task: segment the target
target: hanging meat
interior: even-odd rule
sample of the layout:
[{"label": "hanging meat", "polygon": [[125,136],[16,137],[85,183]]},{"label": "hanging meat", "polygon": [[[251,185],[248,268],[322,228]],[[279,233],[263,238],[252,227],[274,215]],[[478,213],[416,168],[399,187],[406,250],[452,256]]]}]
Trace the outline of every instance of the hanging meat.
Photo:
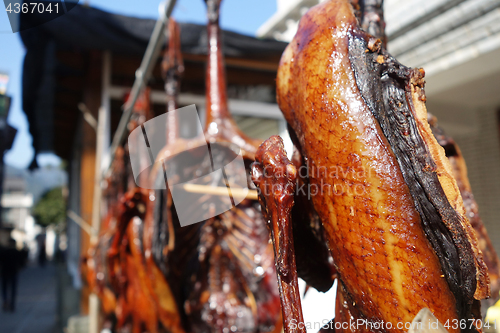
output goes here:
[{"label": "hanging meat", "polygon": [[259,148],[251,175],[259,190],[264,213],[270,224],[276,259],[285,328],[285,332],[305,332],[301,310],[297,285],[296,258],[299,250],[294,248],[293,226],[310,222],[293,212],[295,200],[304,189],[297,184],[307,184],[305,190],[310,197],[313,213],[317,214],[324,228],[339,280],[335,322],[359,321],[354,331],[405,331],[401,323],[410,323],[421,309],[427,308],[444,324],[461,320],[470,323],[464,327],[449,325],[449,331],[481,331],[480,300],[489,297],[489,276],[475,233],[466,215],[462,198],[449,161],[434,137],[427,121],[424,89],[424,70],[404,67],[386,51],[380,40],[364,32],[359,26],[351,4],[346,0],[330,0],[312,8],[301,20],[297,34],[285,51],[281,60],[277,80],[278,103],[289,125],[295,148],[293,163],[287,159],[280,137],[272,137]]},{"label": "hanging meat", "polygon": [[[467,175],[467,168],[459,147],[453,139],[449,136],[438,126],[436,117],[428,113],[428,122],[435,137],[438,143],[443,147],[452,167],[452,172],[457,182],[464,204],[466,215],[475,231],[478,238],[478,244],[479,248],[483,254],[490,278],[491,297],[482,301],[482,311],[483,317],[485,317],[487,309],[498,301],[500,288],[500,262],[498,257],[485,228],[478,211],[478,207],[472,192]],[[361,27],[364,31],[381,40],[383,47],[386,47],[387,38],[385,34],[385,25],[383,11],[383,0],[378,0],[352,1],[356,16]]]},{"label": "hanging meat", "polygon": [[106,324],[116,320],[115,311],[117,304],[117,295],[114,291],[114,287],[110,279],[116,272],[109,271],[115,267],[109,267],[107,259],[107,252],[113,242],[114,236],[116,232],[116,211],[119,203],[119,199],[124,195],[125,189],[123,178],[125,174],[124,151],[122,146],[116,151],[116,156],[112,166],[113,172],[110,178],[106,180],[107,187],[104,193],[108,213],[101,223],[101,229],[98,237],[95,242],[91,243],[87,254],[84,256],[82,269],[83,279],[88,283],[89,289],[99,297],[105,317]]},{"label": "hanging meat", "polygon": [[[427,119],[433,134],[439,144],[443,147],[452,167],[452,172],[457,182],[463,200],[467,218],[468,218],[478,237],[478,246],[483,254],[490,278],[491,298],[483,300],[481,310],[484,317],[488,308],[497,302],[499,298],[500,284],[500,262],[498,257],[485,228],[478,211],[478,207],[472,192],[467,175],[467,168],[459,147],[453,139],[449,136],[438,126],[436,117],[429,113]],[[354,8],[359,8],[355,12],[362,29],[371,35],[378,38],[383,42],[382,46],[386,47],[385,25],[383,13],[383,0],[366,0],[361,2],[355,1],[351,1]]]},{"label": "hanging meat", "polygon": [[[168,190],[157,190],[150,193],[144,226],[143,238],[145,262],[148,279],[151,281],[152,292],[158,307],[159,318],[162,326],[169,331],[175,333],[184,333],[182,322],[182,307],[180,303],[183,286],[183,273],[185,264],[196,254],[198,226],[181,229],[173,225],[176,219],[174,210],[170,209],[172,205],[172,199]],[[183,148],[185,141],[180,138],[177,113],[175,111],[178,107],[177,102],[181,80],[184,70],[180,41],[180,27],[174,19],[170,17],[167,31],[168,45],[161,65],[165,86],[167,110],[165,121],[166,146],[162,149],[157,158],[158,163],[154,163],[150,178],[151,183],[155,183],[158,177],[164,177],[163,161]],[[174,247],[179,238],[183,238],[185,247]]]},{"label": "hanging meat", "polygon": [[[157,314],[156,307],[151,306],[153,300],[141,257],[142,253],[141,247],[142,235],[140,231],[146,210],[147,191],[135,186],[130,167],[127,149],[120,147],[117,151],[116,157],[112,167],[114,172],[106,182],[108,186],[105,190],[104,196],[107,207],[108,213],[102,224],[100,234],[95,244],[91,245],[87,262],[88,280],[91,288],[101,300],[103,310],[106,316],[105,327],[112,328],[115,321],[117,330],[139,333],[145,329],[152,333],[157,332]],[[132,119],[128,127],[132,130],[150,118],[149,89],[145,89],[135,106]]]},{"label": "hanging meat", "polygon": [[141,189],[137,188],[127,192],[121,200],[115,212],[116,216],[113,238],[111,245],[107,252],[107,259],[109,278],[117,295],[117,306],[115,310],[117,319],[117,328],[120,329],[130,324],[132,333],[141,333],[144,329],[152,333],[157,332],[157,315],[153,300],[145,278],[145,272],[142,257],[141,245],[139,236],[146,209],[147,194]]},{"label": "hanging meat", "polygon": [[[179,85],[169,83],[169,78],[179,78],[180,53],[167,55],[163,67],[167,80],[168,109],[167,116],[167,144],[159,153],[151,173],[151,182],[156,184],[164,182],[167,189],[152,192],[153,201],[149,203],[145,226],[144,239],[147,266],[150,277],[170,290],[172,295],[166,298],[179,314],[182,323],[163,324],[171,331],[173,326],[191,332],[225,332],[229,330],[241,332],[281,332],[281,319],[272,247],[269,243],[268,232],[256,201],[245,199],[237,207],[202,222],[181,227],[179,215],[174,204],[170,184],[186,182],[195,178],[203,180],[213,171],[215,165],[225,165],[226,156],[234,156],[234,149],[239,150],[247,168],[253,160],[255,153],[260,142],[250,139],[239,130],[228,111],[224,64],[220,40],[219,13],[220,0],[208,0],[207,4],[208,14],[208,42],[206,124],[203,135],[188,140],[180,137],[178,117],[182,110],[177,110],[176,97]],[[182,202],[192,202],[194,206],[208,211],[230,199],[209,194],[203,195],[186,192]],[[226,166],[227,182],[233,184],[247,184],[247,171]],[[187,156],[196,163],[187,166],[180,163]],[[212,155],[199,154],[208,144]],[[167,174],[176,176],[166,182]],[[171,319],[174,315],[174,311],[167,314]],[[191,209],[194,215],[199,209]]]},{"label": "hanging meat", "polygon": [[114,226],[110,225],[114,222],[112,218],[114,214],[110,214],[102,223],[102,231],[99,236],[97,243],[91,245],[87,254],[83,259],[82,271],[83,279],[88,285],[90,291],[96,294],[101,301],[103,313],[106,321],[112,322],[115,318],[115,311],[117,304],[117,296],[114,292],[110,282],[107,261],[106,252],[112,242],[113,236]]}]

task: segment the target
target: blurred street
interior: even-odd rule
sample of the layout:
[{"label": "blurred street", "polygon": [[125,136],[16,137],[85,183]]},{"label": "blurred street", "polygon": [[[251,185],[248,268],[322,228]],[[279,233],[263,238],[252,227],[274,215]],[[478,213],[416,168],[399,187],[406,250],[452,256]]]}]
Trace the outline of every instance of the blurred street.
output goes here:
[{"label": "blurred street", "polygon": [[52,333],[56,332],[56,312],[57,308],[56,283],[56,269],[52,264],[47,264],[44,269],[37,266],[29,266],[21,271],[19,275],[16,309],[15,313],[7,312],[0,312],[0,333]]}]

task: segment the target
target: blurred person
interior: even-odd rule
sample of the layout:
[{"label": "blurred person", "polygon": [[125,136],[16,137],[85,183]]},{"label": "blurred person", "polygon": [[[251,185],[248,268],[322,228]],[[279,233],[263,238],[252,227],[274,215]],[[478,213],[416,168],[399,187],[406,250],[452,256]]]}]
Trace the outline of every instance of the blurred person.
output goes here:
[{"label": "blurred person", "polygon": [[40,267],[45,267],[46,259],[47,261],[46,248],[46,235],[43,232],[36,236],[36,237],[38,252],[38,263]]},{"label": "blurred person", "polygon": [[2,283],[2,289],[3,311],[10,311],[14,312],[15,310],[17,287],[18,273],[21,268],[25,265],[27,257],[27,251],[17,251],[15,239],[10,238],[7,247],[0,250],[0,265],[2,269],[1,277]]}]

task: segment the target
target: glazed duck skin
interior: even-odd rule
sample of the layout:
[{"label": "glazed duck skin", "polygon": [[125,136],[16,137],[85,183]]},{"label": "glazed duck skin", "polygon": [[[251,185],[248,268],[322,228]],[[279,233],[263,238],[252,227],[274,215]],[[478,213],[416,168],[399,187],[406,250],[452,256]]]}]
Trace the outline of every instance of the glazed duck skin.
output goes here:
[{"label": "glazed duck skin", "polygon": [[[356,83],[365,102],[380,125],[382,131],[394,153],[414,201],[427,237],[440,260],[443,272],[456,299],[457,310],[461,318],[467,318],[471,310],[472,301],[478,283],[484,283],[482,277],[476,278],[476,265],[484,265],[480,262],[476,263],[477,252],[474,251],[476,241],[470,225],[463,214],[463,203],[460,208],[461,212],[455,210],[458,205],[452,206],[443,188],[448,185],[452,192],[457,192],[457,184],[450,179],[451,172],[444,170],[450,174],[442,176],[444,180],[442,185],[438,173],[438,164],[443,155],[441,150],[434,157],[429,146],[438,142],[426,142],[421,132],[428,134],[430,127],[419,123],[415,104],[423,104],[423,72],[403,66],[388,54],[374,45],[369,52],[365,52],[369,47],[368,35],[354,34],[349,38],[349,58],[356,77]],[[477,289],[480,298],[484,298],[487,287],[480,285]]]},{"label": "glazed duck skin", "polygon": [[[277,95],[280,108],[297,137],[301,152],[314,172],[309,173],[310,184],[321,190],[311,199],[327,233],[329,247],[348,297],[355,303],[360,315],[369,320],[391,322],[395,331],[398,322],[410,322],[422,308],[428,307],[440,321],[473,318],[471,307],[474,300],[488,297],[488,280],[475,235],[464,213],[462,200],[444,153],[431,134],[425,116],[422,73],[400,65],[363,32],[358,27],[349,2],[337,0],[323,3],[311,9],[301,20],[297,34],[283,54],[277,80]],[[344,171],[340,178],[330,176],[333,168]]]}]

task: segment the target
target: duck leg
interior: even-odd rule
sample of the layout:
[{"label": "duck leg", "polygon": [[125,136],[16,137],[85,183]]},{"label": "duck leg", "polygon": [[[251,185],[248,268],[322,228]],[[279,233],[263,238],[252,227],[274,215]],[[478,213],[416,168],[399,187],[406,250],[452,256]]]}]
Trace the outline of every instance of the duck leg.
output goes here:
[{"label": "duck leg", "polygon": [[273,136],[262,144],[256,155],[256,161],[252,166],[252,179],[260,190],[259,196],[263,209],[263,213],[268,222],[275,251],[275,258],[278,281],[280,291],[284,329],[286,333],[306,333],[305,329],[301,305],[296,267],[293,233],[291,214],[294,203],[294,195],[296,183],[296,169],[286,156],[281,138]]}]

